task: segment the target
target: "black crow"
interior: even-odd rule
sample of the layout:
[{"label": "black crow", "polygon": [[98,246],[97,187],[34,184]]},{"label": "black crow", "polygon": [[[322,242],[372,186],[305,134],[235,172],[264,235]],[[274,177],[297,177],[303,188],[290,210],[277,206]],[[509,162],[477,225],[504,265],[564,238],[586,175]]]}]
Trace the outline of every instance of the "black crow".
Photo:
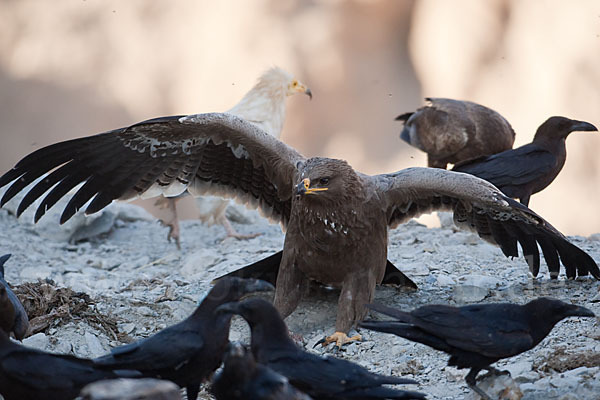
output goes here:
[{"label": "black crow", "polygon": [[267,367],[256,363],[251,352],[247,351],[241,343],[231,343],[225,356],[223,369],[215,376],[211,389],[217,400],[312,400],[309,396],[299,391],[290,385],[287,378]]},{"label": "black crow", "polygon": [[311,354],[298,347],[289,336],[286,325],[273,305],[259,297],[239,302],[230,303],[219,307],[217,311],[226,315],[235,314],[241,315],[250,325],[251,333],[251,350],[257,362],[266,366],[286,377],[293,386],[317,400],[368,399],[425,399],[425,394],[416,392],[397,390],[382,386],[388,384],[415,384],[413,380],[390,376],[384,376],[372,373],[360,365],[334,357]]},{"label": "black crow", "polygon": [[566,149],[565,142],[568,135],[575,131],[598,131],[595,126],[586,122],[556,116],[550,118],[539,127],[534,137],[533,142],[515,149],[505,151],[500,153],[463,162],[454,166],[453,171],[468,173],[489,181],[509,197],[518,198],[522,204],[528,206],[530,196],[546,188],[557,176],[563,167],[566,160]]},{"label": "black crow", "polygon": [[214,313],[215,309],[222,304],[238,300],[247,293],[274,290],[273,286],[263,281],[253,279],[227,278],[219,281],[201,302],[192,315],[183,321],[167,328],[152,336],[133,343],[114,348],[110,354],[94,360],[95,364],[121,369],[133,369],[141,371],[143,376],[169,380],[186,389],[189,400],[196,400],[200,384],[204,380],[221,365],[223,354],[227,348],[231,315]]},{"label": "black crow", "polygon": [[550,298],[539,298],[524,305],[505,303],[471,305],[460,307],[444,305],[427,305],[409,312],[405,312],[381,305],[367,305],[371,309],[396,319],[391,321],[381,321],[365,320],[360,326],[377,331],[391,333],[421,343],[450,354],[448,365],[471,369],[465,378],[468,385],[484,399],[490,398],[476,384],[476,376],[483,368],[495,374],[499,372],[489,365],[499,360],[516,355],[533,348],[547,336],[555,325],[564,318],[571,316],[594,317],[594,313],[586,308],[569,304]]},{"label": "black crow", "polygon": [[7,254],[0,257],[0,287],[4,287],[8,298],[14,308],[15,313],[12,325],[4,330],[10,335],[11,331],[16,339],[21,340],[25,337],[29,329],[29,322],[27,314],[22,304],[12,290],[4,278],[5,273],[4,269],[4,265],[11,255],[12,254]]}]

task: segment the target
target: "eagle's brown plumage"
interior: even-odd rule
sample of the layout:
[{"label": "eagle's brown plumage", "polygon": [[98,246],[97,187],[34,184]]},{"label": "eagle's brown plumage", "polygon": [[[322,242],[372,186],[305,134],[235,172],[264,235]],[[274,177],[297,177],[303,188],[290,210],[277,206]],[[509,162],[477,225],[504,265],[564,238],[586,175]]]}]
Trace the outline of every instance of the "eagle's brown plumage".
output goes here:
[{"label": "eagle's brown plumage", "polygon": [[426,98],[429,104],[412,112],[400,115],[396,119],[404,122],[404,127],[400,135],[401,139],[428,154],[428,167],[446,168],[448,163],[455,164],[462,161],[498,153],[512,148],[515,138],[515,134],[509,122],[495,111],[486,107],[472,102],[441,98]]},{"label": "eagle's brown plumage", "polygon": [[364,304],[372,300],[375,287],[382,279],[386,263],[388,230],[413,217],[436,210],[452,210],[457,223],[477,232],[484,239],[499,246],[506,256],[517,256],[517,241],[521,246],[534,276],[539,270],[539,243],[553,278],[558,275],[561,260],[569,278],[590,274],[600,279],[600,271],[592,258],[570,242],[547,222],[528,208],[505,196],[490,183],[470,175],[431,168],[411,168],[389,174],[370,176],[357,172],[344,161],[326,158],[306,158],[292,148],[243,120],[230,114],[213,113],[154,119],[125,128],[89,137],[59,143],[40,149],[24,158],[0,179],[0,187],[12,182],[1,201],[2,205],[37,178],[54,169],[46,178],[39,181],[26,195],[18,208],[18,215],[35,200],[50,190],[37,209],[36,220],[61,197],[78,184],[85,182],[67,204],[60,221],[65,221],[90,200],[85,213],[96,212],[114,200],[168,193],[172,195],[187,189],[193,195],[209,192],[238,198],[259,209],[263,214],[287,227],[282,259],[277,279],[275,304],[285,317],[293,311],[304,293],[303,289],[310,279],[341,288],[336,325],[337,332],[346,332],[366,315]]}]

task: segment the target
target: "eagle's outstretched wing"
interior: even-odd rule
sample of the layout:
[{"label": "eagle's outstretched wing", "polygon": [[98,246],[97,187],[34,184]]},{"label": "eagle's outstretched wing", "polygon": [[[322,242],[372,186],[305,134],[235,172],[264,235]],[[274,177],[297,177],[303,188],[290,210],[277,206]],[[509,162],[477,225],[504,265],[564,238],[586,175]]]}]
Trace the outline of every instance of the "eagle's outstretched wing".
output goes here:
[{"label": "eagle's outstretched wing", "polygon": [[305,159],[298,152],[249,123],[233,115],[224,113],[202,114],[156,118],[127,127],[92,136],[57,143],[40,149],[23,158],[15,167],[0,178],[0,187],[13,182],[0,201],[0,207],[31,183],[43,176],[23,198],[17,210],[18,216],[37,199],[49,191],[38,207],[35,216],[35,222],[62,197],[79,184],[83,184],[72,197],[62,213],[61,223],[65,222],[79,209],[91,200],[85,211],[88,215],[100,210],[116,199],[126,200],[138,197],[147,198],[159,195],[174,196],[188,189],[192,194],[211,193],[236,198],[257,208],[266,216],[286,225],[290,214],[292,187],[295,177],[297,163]]},{"label": "eagle's outstretched wing", "polygon": [[500,247],[506,256],[518,257],[517,242],[521,244],[524,255],[534,276],[539,272],[540,259],[538,244],[541,248],[552,278],[557,278],[560,268],[560,259],[565,267],[567,277],[573,278],[590,274],[600,280],[600,271],[595,261],[585,252],[568,241],[567,238],[541,217],[525,206],[505,196],[493,185],[479,178],[466,174],[431,168],[409,168],[395,173],[372,176],[379,195],[383,200],[389,217],[388,224],[392,228],[411,218],[434,211],[454,211],[454,222],[460,227],[475,231],[481,238]]}]

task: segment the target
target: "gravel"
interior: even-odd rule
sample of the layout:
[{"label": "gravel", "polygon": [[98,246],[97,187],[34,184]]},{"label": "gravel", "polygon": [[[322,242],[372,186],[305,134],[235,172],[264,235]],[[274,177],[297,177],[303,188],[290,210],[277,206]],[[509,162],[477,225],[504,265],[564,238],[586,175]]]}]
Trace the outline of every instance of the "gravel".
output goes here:
[{"label": "gravel", "polygon": [[[56,285],[87,293],[93,301],[95,311],[116,321],[119,339],[84,318],[77,318],[26,339],[23,344],[45,350],[69,353],[86,357],[94,357],[121,343],[122,338],[136,339],[148,336],[186,317],[209,290],[212,279],[274,253],[282,248],[284,236],[279,226],[270,224],[256,213],[234,205],[231,211],[253,224],[233,224],[239,232],[245,234],[260,232],[261,236],[245,241],[226,238],[221,226],[208,227],[196,220],[183,221],[181,225],[181,251],[166,240],[167,230],[141,208],[117,202],[91,218],[76,215],[72,222],[60,227],[57,222],[62,202],[36,225],[31,224],[31,210],[18,220],[13,216],[15,203],[11,201],[0,213],[0,254],[13,253],[6,265],[6,280],[14,285],[30,281],[51,279]],[[458,231],[446,222],[443,228],[429,228],[412,221],[390,232],[389,259],[419,285],[419,291],[406,291],[391,287],[378,287],[375,301],[406,310],[430,303],[461,305],[476,302],[510,302],[523,303],[541,296],[550,296],[588,307],[600,316],[600,283],[590,278],[551,281],[543,262],[537,279],[532,278],[523,259],[506,259],[500,250],[480,240],[471,233]],[[559,323],[547,338],[533,350],[495,364],[498,369],[511,371],[516,398],[535,400],[597,399],[600,392],[600,366],[591,361],[600,359],[600,325],[597,319],[570,318]],[[448,356],[428,347],[390,335],[361,330],[365,342],[350,345],[336,355],[358,363],[377,373],[400,375],[416,379],[421,385],[411,388],[427,393],[429,399],[477,399],[465,384],[464,377],[468,371],[446,366]],[[338,292],[314,285],[310,295],[286,321],[293,332],[302,336],[307,350],[319,353],[333,350],[311,347],[322,337],[333,332]],[[597,234],[590,238],[572,237],[572,241],[600,261],[600,241]],[[248,340],[249,330],[244,322],[235,318],[230,335],[232,340]],[[567,371],[560,367],[562,358],[569,362]],[[204,390],[200,398],[211,399]]]}]

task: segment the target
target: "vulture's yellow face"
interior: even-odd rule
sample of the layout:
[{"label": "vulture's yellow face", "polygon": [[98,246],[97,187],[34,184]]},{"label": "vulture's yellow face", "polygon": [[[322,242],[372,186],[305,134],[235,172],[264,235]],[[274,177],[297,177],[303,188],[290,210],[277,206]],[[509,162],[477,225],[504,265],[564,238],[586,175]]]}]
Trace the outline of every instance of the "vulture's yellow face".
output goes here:
[{"label": "vulture's yellow face", "polygon": [[300,82],[296,79],[292,79],[292,81],[288,84],[287,95],[288,96],[295,95],[293,94],[299,93],[303,93],[307,95],[312,99],[312,93],[310,89],[304,84]]}]

